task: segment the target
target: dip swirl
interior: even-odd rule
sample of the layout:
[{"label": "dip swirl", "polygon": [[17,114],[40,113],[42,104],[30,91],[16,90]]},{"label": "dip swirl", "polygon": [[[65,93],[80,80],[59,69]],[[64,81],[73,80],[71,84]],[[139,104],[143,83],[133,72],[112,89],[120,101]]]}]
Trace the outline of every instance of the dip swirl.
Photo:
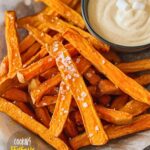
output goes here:
[{"label": "dip swirl", "polygon": [[89,0],[88,11],[89,20],[94,30],[102,37],[110,42],[121,45],[128,46],[139,46],[143,45],[150,44],[150,0]]}]

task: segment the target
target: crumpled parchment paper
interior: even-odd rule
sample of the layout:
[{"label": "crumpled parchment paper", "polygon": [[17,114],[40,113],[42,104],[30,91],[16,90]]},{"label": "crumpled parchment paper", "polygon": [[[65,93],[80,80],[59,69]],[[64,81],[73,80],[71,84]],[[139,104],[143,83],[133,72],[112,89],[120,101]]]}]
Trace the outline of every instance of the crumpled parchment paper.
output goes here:
[{"label": "crumpled parchment paper", "polygon": [[[7,10],[16,10],[17,14],[18,17],[22,17],[28,15],[30,15],[38,11],[43,7],[40,3],[36,3],[31,0],[0,0],[0,60],[1,62],[3,56],[5,56],[6,52],[5,44],[4,29],[4,11]],[[91,147],[93,146],[83,148],[83,150],[142,150],[146,147],[150,145],[150,131],[146,131],[144,132],[138,133],[133,135],[127,136],[120,139],[114,140],[110,142],[106,146],[98,147]],[[24,128],[20,125],[8,117],[4,114],[0,113],[0,150],[7,150],[7,146],[9,138],[15,133],[19,131],[24,132],[29,136],[32,135],[36,141],[38,145],[38,149],[36,150],[52,150],[53,148],[51,147],[42,140],[40,138]],[[150,50],[149,50],[145,52],[140,52],[135,54],[129,53],[131,54],[120,54],[120,55],[124,60],[129,61],[138,60],[144,58],[150,58]]]}]

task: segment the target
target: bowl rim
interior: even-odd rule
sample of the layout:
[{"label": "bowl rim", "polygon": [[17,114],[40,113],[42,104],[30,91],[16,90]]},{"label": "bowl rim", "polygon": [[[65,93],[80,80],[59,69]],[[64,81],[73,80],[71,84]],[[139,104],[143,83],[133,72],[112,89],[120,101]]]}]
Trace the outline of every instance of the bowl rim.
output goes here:
[{"label": "bowl rim", "polygon": [[121,48],[125,48],[129,49],[138,48],[138,49],[146,47],[148,48],[150,45],[150,43],[148,44],[136,46],[127,46],[118,44],[111,42],[108,40],[104,38],[94,30],[89,20],[88,15],[88,9],[87,11],[88,4],[86,5],[85,6],[86,2],[87,1],[88,1],[89,4],[89,1],[90,0],[81,0],[81,10],[83,18],[85,22],[86,26],[89,31],[90,32],[95,36],[107,44],[111,46],[119,47]]}]

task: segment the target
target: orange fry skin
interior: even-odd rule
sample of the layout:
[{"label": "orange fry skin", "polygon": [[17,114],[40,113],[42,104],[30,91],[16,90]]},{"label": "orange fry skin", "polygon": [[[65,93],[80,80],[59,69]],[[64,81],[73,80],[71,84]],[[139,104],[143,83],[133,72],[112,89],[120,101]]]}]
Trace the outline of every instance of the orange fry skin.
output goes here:
[{"label": "orange fry skin", "polygon": [[[134,120],[131,124],[127,125],[118,126],[112,125],[106,126],[105,129],[110,140],[113,139],[120,138],[120,137],[135,133],[141,131],[147,130],[150,129],[150,115],[148,114],[144,114],[146,115],[142,115],[134,119]],[[90,142],[86,134],[87,133],[82,133],[84,134],[79,135],[74,138],[70,140],[70,143],[73,149],[75,149],[75,150],[80,148],[83,147],[90,145]]]},{"label": "orange fry skin", "polygon": [[22,68],[22,63],[19,50],[19,44],[17,34],[15,22],[16,22],[15,12],[11,11],[7,11],[5,14],[5,19],[6,17],[5,24],[5,32],[6,40],[7,50],[8,56],[9,68],[8,76],[11,78],[12,78],[17,74],[15,73],[19,70],[18,69]]},{"label": "orange fry skin", "polygon": [[[90,142],[94,145],[101,145],[106,143],[108,139],[103,129],[103,127],[97,115],[92,102],[92,99],[88,91],[82,78],[78,72],[75,65],[72,60],[68,52],[61,44],[54,41],[49,36],[45,34],[45,36],[43,37],[41,37],[41,32],[36,29],[36,28],[29,26],[28,25],[28,29],[32,34],[42,45],[46,45],[48,51],[55,59],[56,57],[56,61],[59,71],[60,71],[62,76],[65,81],[66,84],[70,86],[71,90],[71,92],[75,98],[79,108],[81,112],[83,121],[88,135],[91,135],[89,136]],[[74,72],[73,70],[71,73],[66,70],[68,70],[66,66],[62,63],[61,58],[63,58],[63,56],[68,58],[70,63],[69,66],[73,67]],[[71,75],[71,78],[74,78],[75,81],[73,83],[69,78],[68,76],[73,73],[75,75]],[[81,96],[81,97],[78,95],[84,95],[83,97]],[[56,46],[58,43],[58,47]],[[55,52],[55,48],[57,49]],[[82,98],[83,100],[83,101],[81,100]],[[96,126],[96,131],[95,129]]]},{"label": "orange fry skin", "polygon": [[49,133],[50,134],[55,137],[58,137],[62,131],[65,123],[68,116],[71,102],[72,98],[72,94],[71,93],[68,89],[67,85],[62,81],[60,85],[60,91],[59,89],[58,100],[57,98],[55,109],[50,123],[50,127],[48,131]]},{"label": "orange fry skin", "polygon": [[33,132],[38,135],[49,144],[53,146],[55,148],[59,150],[61,149],[62,150],[69,150],[68,146],[61,140],[59,138],[51,137],[47,134],[47,128],[43,126],[43,125],[38,122],[22,111],[18,107],[2,98],[0,98],[0,112],[2,112],[6,114],[12,118],[12,119],[16,121],[20,124]]},{"label": "orange fry skin", "polygon": [[3,93],[2,97],[4,97],[4,98],[9,100],[12,101],[25,102],[29,102],[29,98],[28,94],[23,91],[16,88],[12,88],[8,90],[4,93]]},{"label": "orange fry skin", "polygon": [[6,76],[9,70],[9,66],[8,57],[6,57],[8,56],[4,57],[0,65],[0,77],[4,76],[5,74]]},{"label": "orange fry skin", "polygon": [[47,5],[53,9],[59,14],[69,21],[70,21],[74,24],[80,27],[80,28],[84,28],[85,26],[84,20],[82,18],[79,14],[69,7],[59,0],[35,0],[37,1],[41,1],[43,2]]},{"label": "orange fry skin", "polygon": [[98,52],[94,49],[90,43],[83,38],[80,34],[75,31],[71,29],[67,29],[67,30],[63,35],[63,37],[71,43],[79,52],[80,53],[88,60],[101,72],[109,78],[110,80],[111,81],[124,92],[136,100],[150,105],[150,93],[140,85],[137,82],[126,75],[115,66],[112,64],[107,60]]}]

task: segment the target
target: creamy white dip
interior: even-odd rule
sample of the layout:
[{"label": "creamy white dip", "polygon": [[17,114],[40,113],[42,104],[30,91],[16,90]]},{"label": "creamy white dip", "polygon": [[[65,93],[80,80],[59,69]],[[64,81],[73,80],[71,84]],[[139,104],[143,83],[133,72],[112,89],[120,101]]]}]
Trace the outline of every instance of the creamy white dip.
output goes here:
[{"label": "creamy white dip", "polygon": [[89,20],[94,30],[102,37],[110,42],[126,46],[139,46],[141,45],[150,44],[150,0],[89,0],[88,10]]}]

